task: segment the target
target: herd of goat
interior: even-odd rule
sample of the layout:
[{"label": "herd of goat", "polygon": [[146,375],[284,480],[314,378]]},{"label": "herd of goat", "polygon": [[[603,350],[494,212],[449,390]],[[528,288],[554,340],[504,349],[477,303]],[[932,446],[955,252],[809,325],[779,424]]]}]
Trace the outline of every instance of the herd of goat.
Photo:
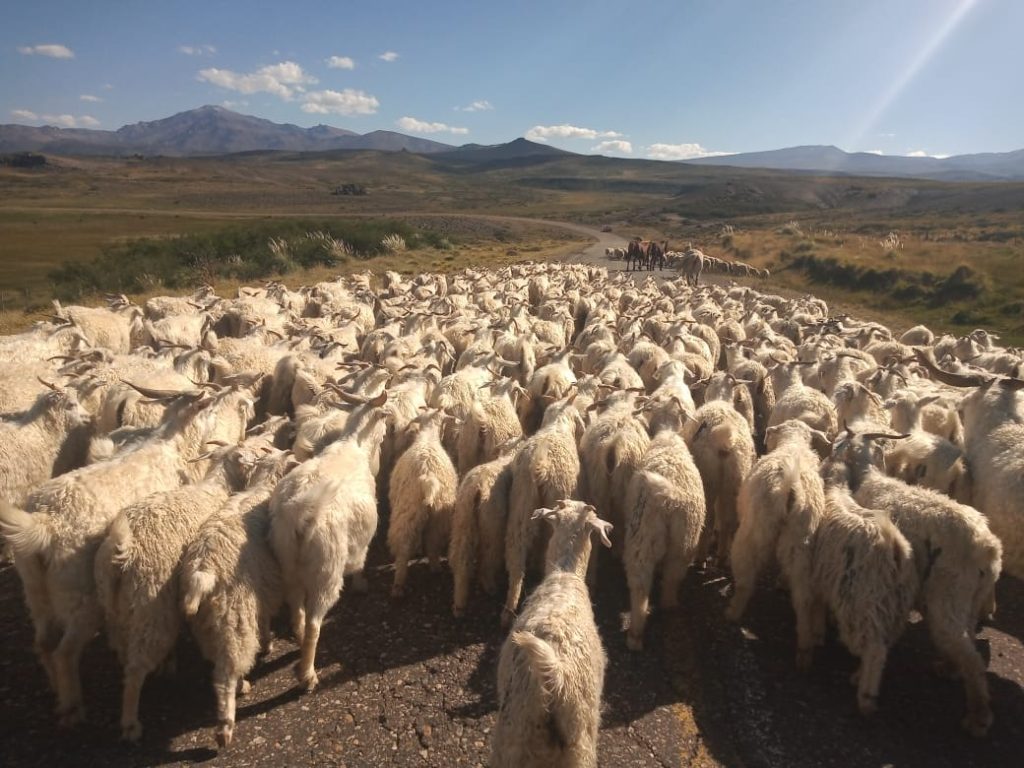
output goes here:
[{"label": "herd of goat", "polygon": [[[672,610],[690,565],[711,562],[733,574],[729,619],[740,621],[763,570],[774,563],[787,583],[795,616],[797,666],[808,666],[832,616],[842,642],[860,659],[856,702],[865,715],[875,710],[887,654],[916,608],[923,614],[936,650],[956,671],[966,691],[965,728],[982,736],[993,722],[983,660],[974,645],[978,622],[992,615],[1000,572],[1024,578],[1024,415],[1022,358],[982,330],[958,339],[915,327],[896,339],[883,325],[833,317],[816,298],[787,299],[740,286],[694,286],[684,277],[658,283],[584,264],[527,264],[449,274],[351,276],[294,290],[275,282],[225,299],[207,288],[187,297],[153,297],[140,306],[113,296],[108,308],[56,307],[52,320],[0,342],[0,541],[22,580],[40,662],[56,695],[59,721],[75,723],[84,715],[79,663],[85,645],[104,632],[123,668],[122,736],[140,738],[139,701],[144,679],[168,658],[186,624],[212,665],[220,745],[232,742],[236,695],[270,639],[274,616],[286,609],[300,650],[295,672],[300,685],[314,689],[320,625],[344,587],[367,589],[363,566],[380,520],[395,564],[392,596],[406,592],[409,562],[424,554],[436,570],[445,557],[454,577],[453,613],[463,616],[474,590],[505,593],[502,624],[509,629],[497,669],[500,710],[492,738],[492,766],[595,765],[605,655],[590,606],[597,565],[590,534],[612,551],[604,567],[625,575],[630,601],[628,648],[641,651],[655,576],[660,573],[659,609]],[[521,607],[524,580],[531,569],[544,577]]]}]

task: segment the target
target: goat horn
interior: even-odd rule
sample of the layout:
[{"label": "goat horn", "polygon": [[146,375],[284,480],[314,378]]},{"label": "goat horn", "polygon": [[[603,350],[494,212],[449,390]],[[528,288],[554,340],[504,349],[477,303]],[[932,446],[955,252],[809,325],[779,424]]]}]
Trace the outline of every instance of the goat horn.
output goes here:
[{"label": "goat horn", "polygon": [[175,390],[151,388],[136,384],[127,380],[121,379],[122,382],[144,396],[154,400],[162,400],[184,396],[197,397],[203,394],[201,390]]},{"label": "goat horn", "polygon": [[901,434],[879,433],[865,433],[861,435],[863,440],[873,440],[880,439],[899,440],[909,438],[911,434],[899,433]]},{"label": "goat horn", "polygon": [[917,349],[914,354],[918,362],[937,380],[948,385],[961,388],[968,387],[976,387],[991,383],[995,378],[980,374],[968,375],[952,373],[939,368],[930,352],[922,349]]}]

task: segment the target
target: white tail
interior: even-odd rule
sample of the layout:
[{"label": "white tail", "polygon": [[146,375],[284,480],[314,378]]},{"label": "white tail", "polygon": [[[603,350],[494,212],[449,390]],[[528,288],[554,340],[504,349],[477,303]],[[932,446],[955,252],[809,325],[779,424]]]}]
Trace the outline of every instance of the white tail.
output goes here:
[{"label": "white tail", "polygon": [[208,593],[212,591],[216,583],[216,578],[212,573],[201,571],[196,571],[189,574],[183,599],[183,608],[186,615],[193,616],[198,612],[201,601]]},{"label": "white tail", "polygon": [[511,639],[513,643],[523,649],[529,661],[532,673],[539,681],[546,700],[556,697],[561,694],[564,683],[560,661],[554,648],[546,641],[529,632],[523,631],[519,631],[511,633]]},{"label": "white tail", "polygon": [[108,540],[110,547],[110,558],[112,563],[123,570],[131,559],[131,553],[133,539],[128,520],[125,516],[119,515],[112,524],[108,532]]},{"label": "white tail", "polygon": [[19,509],[0,499],[0,532],[6,539],[16,556],[29,557],[36,555],[49,546],[51,535],[48,524],[50,516],[42,513],[31,514]]}]

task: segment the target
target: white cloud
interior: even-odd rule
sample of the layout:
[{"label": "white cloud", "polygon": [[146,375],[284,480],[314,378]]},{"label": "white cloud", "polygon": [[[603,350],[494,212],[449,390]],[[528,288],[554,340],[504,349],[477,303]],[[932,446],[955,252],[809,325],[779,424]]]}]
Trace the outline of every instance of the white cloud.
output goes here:
[{"label": "white cloud", "polygon": [[221,102],[221,106],[227,109],[235,109],[248,106],[249,102],[246,100],[225,100]]},{"label": "white cloud", "polygon": [[404,130],[416,133],[439,133],[444,132],[459,135],[464,135],[469,133],[468,128],[450,126],[444,123],[423,121],[409,116],[404,116],[396,121],[397,125]]},{"label": "white cloud", "polygon": [[305,94],[301,108],[305,112],[313,114],[368,115],[375,114],[380,103],[375,97],[360,90],[344,89],[343,91],[327,90],[310,92]]},{"label": "white cloud", "polygon": [[863,150],[863,152],[870,154],[877,155],[884,155],[884,151],[880,149],[871,149],[867,150]]},{"label": "white cloud", "polygon": [[246,94],[265,92],[275,95],[287,101],[297,93],[304,93],[304,86],[317,83],[317,79],[303,71],[300,65],[290,61],[286,61],[273,65],[265,66],[252,73],[244,74],[225,69],[209,68],[201,70],[198,74],[197,79],[231,90]]},{"label": "white cloud", "polygon": [[602,153],[611,151],[629,154],[633,153],[633,148],[631,142],[624,140],[610,140],[601,142],[592,148],[592,152]]},{"label": "white cloud", "polygon": [[399,53],[392,51],[386,51],[378,56],[379,59],[389,63],[396,61],[399,57]]},{"label": "white cloud", "polygon": [[354,70],[356,64],[352,58],[344,56],[332,56],[326,60],[327,67],[334,69]]},{"label": "white cloud", "polygon": [[79,97],[81,101],[93,103],[100,102],[103,100],[99,97],[94,95],[88,94],[83,94]]},{"label": "white cloud", "polygon": [[925,150],[914,150],[907,153],[906,157],[922,158],[926,157],[936,159],[945,159],[949,157],[949,154],[930,153]]},{"label": "white cloud", "polygon": [[709,150],[697,143],[682,143],[678,144],[656,143],[647,147],[647,156],[652,159],[661,160],[682,160],[725,155],[730,153]]},{"label": "white cloud", "polygon": [[564,138],[585,139],[608,138],[612,139],[622,137],[623,134],[613,131],[606,131],[602,132],[588,128],[583,128],[567,124],[550,126],[533,126],[525,135],[526,139],[544,142],[551,138]]},{"label": "white cloud", "polygon": [[72,128],[76,126],[76,119],[73,115],[67,114],[61,114],[59,115],[40,115],[40,120],[47,124],[53,124],[61,127]]},{"label": "white cloud", "polygon": [[100,121],[93,117],[88,115],[75,116],[70,114],[38,114],[32,111],[24,109],[16,109],[11,111],[11,115],[17,120],[28,122],[37,122],[47,125],[54,125],[65,128],[74,128],[79,127],[94,128],[100,126]]},{"label": "white cloud", "polygon": [[487,100],[477,100],[464,107],[454,107],[456,111],[468,112],[487,111],[494,109],[493,105]]},{"label": "white cloud", "polygon": [[177,50],[184,54],[192,56],[214,55],[217,51],[215,46],[207,44],[194,46],[188,45],[180,45]]},{"label": "white cloud", "polygon": [[19,46],[17,49],[19,53],[26,55],[39,55],[61,59],[69,59],[74,58],[75,54],[72,50],[65,46],[60,44],[41,44],[33,46]]},{"label": "white cloud", "polygon": [[101,86],[103,90],[112,90],[114,86],[110,83],[106,83]]}]

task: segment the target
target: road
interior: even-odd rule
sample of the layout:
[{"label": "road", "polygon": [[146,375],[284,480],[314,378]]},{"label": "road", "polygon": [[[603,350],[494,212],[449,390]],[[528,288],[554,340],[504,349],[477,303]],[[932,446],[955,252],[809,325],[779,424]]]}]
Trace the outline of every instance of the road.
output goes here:
[{"label": "road", "polygon": [[[65,732],[55,728],[45,677],[31,653],[32,636],[15,571],[0,566],[0,766],[151,766],[203,764],[213,766],[486,766],[489,735],[495,718],[495,667],[502,638],[497,600],[476,595],[466,618],[457,622],[450,615],[451,577],[430,573],[422,562],[412,568],[408,598],[397,604],[388,598],[392,574],[380,535],[371,552],[368,595],[345,592],[324,626],[318,658],[322,686],[312,694],[298,694],[289,668],[298,655],[282,625],[277,650],[252,674],[253,692],[239,703],[236,743],[222,754],[215,753],[212,735],[214,708],[208,668],[189,639],[182,640],[175,673],[148,680],[142,697],[143,742],[135,747],[117,742],[120,675],[115,658],[99,638],[89,646],[83,666],[89,726]],[[684,584],[680,611],[651,617],[646,651],[635,655],[626,649],[621,629],[629,605],[620,569],[608,562],[595,595],[598,624],[609,658],[600,746],[602,766],[726,766],[794,768],[884,766],[943,768],[1021,765],[1024,733],[1024,586],[1005,576],[998,587],[999,609],[996,623],[980,632],[978,643],[990,659],[988,678],[996,721],[988,740],[973,740],[957,728],[963,709],[962,685],[936,675],[928,636],[921,623],[911,625],[887,665],[878,714],[871,721],[859,717],[848,678],[856,663],[832,637],[807,675],[794,671],[794,622],[785,593],[774,587],[771,574],[764,581],[741,628],[722,619],[729,583],[724,573],[692,570]],[[559,225],[596,238],[578,257],[592,263],[604,263],[604,247],[619,245],[622,239],[577,224]]]}]

